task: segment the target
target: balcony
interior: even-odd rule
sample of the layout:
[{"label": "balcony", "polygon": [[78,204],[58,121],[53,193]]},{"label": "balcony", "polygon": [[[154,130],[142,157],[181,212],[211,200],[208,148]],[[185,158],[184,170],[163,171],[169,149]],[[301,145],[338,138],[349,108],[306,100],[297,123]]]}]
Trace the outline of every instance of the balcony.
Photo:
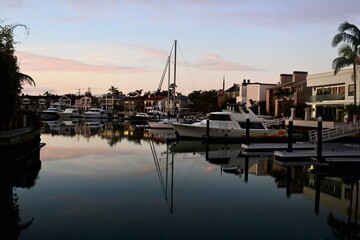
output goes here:
[{"label": "balcony", "polygon": [[328,94],[324,95],[317,95],[309,96],[308,100],[306,101],[311,102],[317,102],[330,101],[341,100],[345,100],[345,95],[343,94],[337,94],[331,95]]}]

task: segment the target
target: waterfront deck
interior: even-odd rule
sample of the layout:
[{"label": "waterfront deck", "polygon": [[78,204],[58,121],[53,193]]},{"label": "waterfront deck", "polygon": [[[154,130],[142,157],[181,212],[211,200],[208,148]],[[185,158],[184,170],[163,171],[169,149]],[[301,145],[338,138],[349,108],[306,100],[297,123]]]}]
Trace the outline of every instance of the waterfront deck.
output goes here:
[{"label": "waterfront deck", "polygon": [[321,160],[320,162],[317,158],[318,152],[318,144],[304,143],[294,143],[289,151],[288,144],[282,143],[254,143],[249,145],[243,144],[241,145],[242,151],[242,155],[249,156],[262,155],[273,156],[275,162],[284,166],[320,165],[325,166],[333,165],[360,164],[360,144],[334,143],[322,143]]},{"label": "waterfront deck", "polygon": [[[359,158],[356,160],[360,161],[360,145],[356,144],[329,143],[323,143],[322,145],[322,149],[321,156],[326,159],[330,158],[334,159],[341,158]],[[284,158],[288,159],[293,158],[316,158],[317,156],[317,147],[316,149],[310,150],[304,150],[282,151],[274,151],[274,157],[277,158]]]}]

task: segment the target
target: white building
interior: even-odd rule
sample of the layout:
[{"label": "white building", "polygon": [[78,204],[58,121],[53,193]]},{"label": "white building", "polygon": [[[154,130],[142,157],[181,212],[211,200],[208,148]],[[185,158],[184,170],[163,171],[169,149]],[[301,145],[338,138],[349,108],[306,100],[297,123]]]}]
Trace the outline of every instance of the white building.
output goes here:
[{"label": "white building", "polygon": [[236,102],[240,102],[245,104],[249,107],[251,107],[251,101],[257,103],[262,102],[266,102],[266,90],[270,88],[273,88],[277,86],[276,84],[260,83],[256,82],[251,84],[250,80],[246,80],[244,79],[242,84],[240,85],[239,86],[239,96],[236,97]]},{"label": "white building", "polygon": [[[317,118],[321,116],[323,120],[336,121],[349,121],[348,116],[344,112],[344,108],[346,105],[354,103],[354,92],[353,69],[351,68],[340,70],[335,76],[333,71],[323,73],[308,75],[307,80],[307,87],[312,87],[312,97],[305,103],[309,106],[311,118]],[[359,86],[360,88],[359,79],[359,74],[357,74],[357,105],[360,105],[359,96],[360,98]]]}]

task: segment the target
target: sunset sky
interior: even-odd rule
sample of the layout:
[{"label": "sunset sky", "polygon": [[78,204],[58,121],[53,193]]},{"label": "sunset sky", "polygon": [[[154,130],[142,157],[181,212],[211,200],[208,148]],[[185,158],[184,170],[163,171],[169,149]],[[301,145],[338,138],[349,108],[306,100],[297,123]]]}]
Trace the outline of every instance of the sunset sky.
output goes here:
[{"label": "sunset sky", "polygon": [[[249,79],[253,82],[270,83],[278,83],[280,74],[296,71],[306,71],[310,74],[332,71],[331,64],[333,59],[337,57],[337,49],[330,45],[340,23],[347,21],[360,27],[360,0],[304,0],[300,1],[284,0],[112,0],[0,0],[0,19],[6,21],[2,24],[22,23],[29,27],[30,31],[28,37],[22,27],[15,30],[15,39],[21,43],[15,45],[21,71],[33,77],[36,83],[36,87],[25,85],[22,93],[37,95],[47,92],[60,95],[69,93],[82,94],[90,87],[92,94],[105,94],[112,85],[125,94],[137,90],[154,91],[158,88],[167,58],[175,40],[178,40],[176,84],[178,93],[187,94],[195,90],[221,90],[225,76],[225,88],[229,88],[235,83],[241,83],[243,79]],[[162,90],[167,90],[167,80],[163,80]]]}]

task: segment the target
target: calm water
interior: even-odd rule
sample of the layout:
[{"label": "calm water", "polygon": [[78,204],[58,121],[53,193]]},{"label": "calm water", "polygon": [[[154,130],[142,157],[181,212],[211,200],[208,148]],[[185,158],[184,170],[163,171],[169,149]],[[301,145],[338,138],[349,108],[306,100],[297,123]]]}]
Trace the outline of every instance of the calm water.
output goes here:
[{"label": "calm water", "polygon": [[[20,232],[18,239],[269,239],[344,239],[333,234],[342,234],[354,221],[354,213],[357,209],[356,186],[357,179],[324,176],[321,181],[320,204],[317,204],[315,187],[318,175],[311,173],[302,167],[285,168],[278,164],[273,163],[271,156],[252,156],[247,159],[240,154],[239,144],[218,145],[212,144],[207,146],[197,141],[181,141],[175,144],[169,143],[158,137],[154,138],[146,131],[116,124],[88,125],[76,122],[74,127],[71,122],[44,124],[40,142],[47,143],[40,151],[41,168],[32,187],[16,187],[13,191],[17,196],[18,214],[22,223],[30,223],[28,227]],[[356,233],[356,225],[351,232]]]}]

